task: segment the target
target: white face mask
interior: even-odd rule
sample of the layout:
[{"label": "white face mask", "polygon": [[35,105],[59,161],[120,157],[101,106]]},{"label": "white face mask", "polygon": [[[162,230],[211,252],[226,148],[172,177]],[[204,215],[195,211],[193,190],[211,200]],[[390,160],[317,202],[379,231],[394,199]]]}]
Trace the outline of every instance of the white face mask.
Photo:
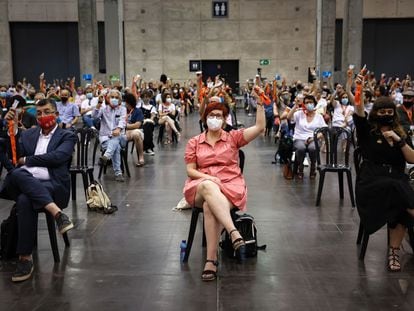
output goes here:
[{"label": "white face mask", "polygon": [[213,131],[217,131],[222,128],[223,122],[224,121],[220,118],[212,117],[213,116],[209,117],[208,116],[206,123],[207,121],[207,126],[209,130]]},{"label": "white face mask", "polygon": [[172,101],[172,99],[170,98],[166,98],[166,102],[169,103],[173,102]]}]

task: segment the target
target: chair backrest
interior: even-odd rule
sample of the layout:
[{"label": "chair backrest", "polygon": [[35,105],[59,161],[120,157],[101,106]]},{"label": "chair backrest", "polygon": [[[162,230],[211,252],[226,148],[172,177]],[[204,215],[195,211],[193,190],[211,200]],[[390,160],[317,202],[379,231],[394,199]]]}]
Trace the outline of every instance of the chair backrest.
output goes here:
[{"label": "chair backrest", "polygon": [[[349,165],[349,151],[352,141],[352,137],[351,133],[348,129],[340,127],[322,127],[315,129],[314,134],[314,141],[315,143],[317,162],[319,166],[321,163],[320,151],[321,151],[321,142],[324,141],[326,150],[325,157],[325,165],[334,165],[343,164],[347,166]],[[338,157],[338,148],[341,152],[343,151],[343,161],[339,162]],[[345,141],[344,150],[342,148],[342,141]]]},{"label": "chair backrest", "polygon": [[243,173],[245,161],[245,154],[243,150],[239,149],[239,166],[241,170],[241,173]]},{"label": "chair backrest", "polygon": [[89,152],[88,152],[91,141],[95,138],[97,139],[96,135],[97,136],[95,131],[89,128],[80,128],[76,130],[75,134],[77,135],[76,154],[76,166],[83,167],[84,167],[88,166],[88,156]]}]

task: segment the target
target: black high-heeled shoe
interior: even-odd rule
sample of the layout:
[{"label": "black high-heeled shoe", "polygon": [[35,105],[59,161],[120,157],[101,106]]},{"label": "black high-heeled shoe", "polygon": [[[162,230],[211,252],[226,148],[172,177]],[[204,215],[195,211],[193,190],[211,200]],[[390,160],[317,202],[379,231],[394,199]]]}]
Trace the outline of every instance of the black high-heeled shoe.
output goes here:
[{"label": "black high-heeled shoe", "polygon": [[[235,250],[236,258],[237,258],[239,262],[244,262],[246,259],[246,247],[244,239],[241,237],[236,239],[232,242],[233,249]],[[231,239],[231,236],[233,232],[238,232],[238,230],[236,229],[232,229],[229,234]]]},{"label": "black high-heeled shoe", "polygon": [[[234,250],[237,251],[240,247],[245,245],[245,243],[242,237],[241,237],[239,238],[238,238],[233,241],[232,240],[232,245]],[[234,229],[229,232],[230,239],[231,237],[233,232],[238,232],[238,230],[236,229]]]},{"label": "black high-heeled shoe", "polygon": [[[212,281],[216,279],[217,275],[217,271],[212,270],[208,269],[203,271],[201,277],[202,281]],[[208,259],[207,258],[206,263],[209,262],[213,264],[214,266],[218,267],[218,263],[219,264],[217,260],[212,260]]]}]

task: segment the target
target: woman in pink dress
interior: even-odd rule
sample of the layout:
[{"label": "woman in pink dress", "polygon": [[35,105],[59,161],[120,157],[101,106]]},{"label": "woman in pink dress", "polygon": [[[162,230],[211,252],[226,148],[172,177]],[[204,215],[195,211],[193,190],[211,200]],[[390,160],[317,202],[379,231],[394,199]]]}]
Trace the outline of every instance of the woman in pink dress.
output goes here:
[{"label": "woman in pink dress", "polygon": [[219,102],[220,97],[212,97],[202,117],[202,121],[208,126],[206,131],[190,139],[187,144],[185,154],[186,169],[188,177],[183,190],[185,198],[190,205],[203,207],[205,232],[207,243],[207,255],[206,262],[202,276],[202,281],[210,281],[215,279],[218,265],[217,258],[218,244],[221,232],[223,228],[229,233],[235,250],[240,252],[244,251],[245,244],[240,234],[235,227],[231,217],[230,210],[236,207],[243,212],[246,208],[247,191],[245,182],[238,164],[238,150],[263,132],[265,125],[265,119],[264,108],[259,97],[255,92],[258,102],[256,120],[256,124],[249,128],[227,132],[222,129],[227,125],[225,121],[229,113],[228,105]]}]

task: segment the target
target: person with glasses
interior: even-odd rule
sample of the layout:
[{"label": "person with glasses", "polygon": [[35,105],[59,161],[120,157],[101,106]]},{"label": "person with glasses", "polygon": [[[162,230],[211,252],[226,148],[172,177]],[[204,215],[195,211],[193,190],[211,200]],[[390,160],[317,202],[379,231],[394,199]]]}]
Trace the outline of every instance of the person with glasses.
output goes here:
[{"label": "person with glasses", "polygon": [[[399,251],[406,232],[407,225],[412,222],[414,214],[414,192],[405,173],[406,162],[414,163],[414,152],[410,139],[402,127],[392,98],[387,96],[381,96],[376,99],[369,115],[364,111],[364,93],[361,88],[364,83],[364,76],[360,74],[356,81],[356,91],[355,96],[349,92],[351,102],[355,103],[354,123],[356,127],[357,142],[362,154],[362,160],[356,180],[355,190],[358,212],[364,227],[364,234],[372,234],[388,223],[389,232],[388,269],[393,272],[402,270],[399,258]],[[348,75],[347,90],[350,90],[353,83],[353,71],[349,68]],[[359,91],[361,96],[357,95]]]},{"label": "person with glasses", "polygon": [[[20,138],[16,147],[17,163],[13,164],[3,156],[2,163],[9,171],[1,187],[0,196],[5,199],[14,200],[16,204],[18,230],[17,251],[19,258],[16,269],[12,276],[12,282],[20,282],[30,278],[34,269],[32,254],[37,233],[37,222],[38,212],[45,210],[55,218],[59,232],[62,234],[73,228],[73,224],[62,210],[68,205],[70,190],[70,175],[68,169],[77,138],[72,132],[61,129],[57,124],[57,108],[55,102],[50,99],[42,99],[36,106],[36,116],[39,127],[27,129],[21,133]],[[6,116],[8,121],[16,119],[16,110],[12,107]],[[4,155],[4,150],[0,148],[0,153]]]},{"label": "person with glasses", "polygon": [[217,261],[218,242],[223,228],[228,232],[232,240],[234,250],[242,254],[244,250],[245,243],[240,233],[235,227],[231,217],[230,210],[236,207],[242,211],[246,211],[247,193],[247,188],[239,166],[239,149],[250,142],[263,133],[265,126],[265,115],[263,105],[259,96],[253,91],[252,96],[256,96],[258,103],[255,125],[248,128],[239,130],[225,131],[226,119],[229,114],[229,105],[220,102],[219,97],[212,96],[203,113],[202,120],[206,128],[204,132],[190,139],[186,145],[185,156],[186,169],[188,177],[183,190],[186,201],[192,206],[202,207],[204,212],[204,222],[207,245],[207,256],[205,266],[201,276],[203,281],[211,281],[216,279],[218,262]]},{"label": "person with glasses", "polygon": [[104,165],[112,158],[112,163],[115,174],[115,180],[119,182],[124,182],[125,180],[122,174],[121,165],[121,142],[122,137],[125,133],[126,123],[126,108],[121,105],[122,99],[121,93],[117,89],[113,89],[107,94],[105,105],[99,101],[93,110],[92,117],[95,119],[99,119],[100,121],[99,139],[102,149],[106,151],[100,158],[101,163]]}]

